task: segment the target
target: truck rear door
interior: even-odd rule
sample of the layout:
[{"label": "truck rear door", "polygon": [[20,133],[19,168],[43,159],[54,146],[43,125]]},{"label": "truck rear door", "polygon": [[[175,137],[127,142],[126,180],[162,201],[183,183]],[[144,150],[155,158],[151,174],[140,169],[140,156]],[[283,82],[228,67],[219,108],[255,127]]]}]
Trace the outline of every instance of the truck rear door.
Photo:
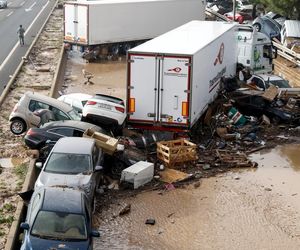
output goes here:
[{"label": "truck rear door", "polygon": [[191,57],[170,57],[166,56],[160,59],[160,72],[161,74],[159,84],[160,87],[158,111],[159,113],[158,117],[158,121],[165,125],[188,125],[189,109],[189,95],[190,87],[189,89]]},{"label": "truck rear door", "polygon": [[179,57],[148,55],[129,54],[128,75],[128,104],[127,108],[129,115],[129,122],[144,123],[154,123],[158,125],[177,125],[184,126],[188,125],[189,109],[189,94],[190,68],[191,58],[187,57]]},{"label": "truck rear door", "polygon": [[67,43],[68,42],[76,44],[81,44],[85,45],[88,44],[88,6],[86,5],[70,4],[66,3],[64,9],[64,20],[65,24],[64,39]]}]

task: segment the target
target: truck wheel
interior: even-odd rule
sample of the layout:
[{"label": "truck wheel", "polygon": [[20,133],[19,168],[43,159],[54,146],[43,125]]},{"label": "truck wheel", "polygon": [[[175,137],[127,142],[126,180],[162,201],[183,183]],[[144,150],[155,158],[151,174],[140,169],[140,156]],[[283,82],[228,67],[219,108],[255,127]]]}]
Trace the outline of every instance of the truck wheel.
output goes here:
[{"label": "truck wheel", "polygon": [[18,135],[22,134],[26,130],[26,126],[25,122],[21,119],[20,118],[16,118],[13,120],[12,121],[10,125],[10,129],[13,134]]},{"label": "truck wheel", "polygon": [[253,24],[254,29],[258,32],[262,31],[261,30],[261,25],[258,23],[254,23],[256,24]]}]

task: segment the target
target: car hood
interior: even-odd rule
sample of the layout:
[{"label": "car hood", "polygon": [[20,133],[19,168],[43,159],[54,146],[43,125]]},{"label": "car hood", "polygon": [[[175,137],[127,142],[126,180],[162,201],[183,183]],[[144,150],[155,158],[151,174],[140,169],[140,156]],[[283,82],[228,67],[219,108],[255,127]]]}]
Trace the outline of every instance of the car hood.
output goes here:
[{"label": "car hood", "polygon": [[74,175],[62,174],[57,174],[49,173],[42,171],[44,172],[41,172],[37,182],[36,185],[39,186],[63,186],[84,188],[88,186],[91,179],[91,175],[78,174]]},{"label": "car hood", "polygon": [[44,239],[32,236],[29,236],[25,242],[21,249],[28,250],[33,250],[31,249],[38,250],[43,250],[50,249],[61,250],[59,249],[65,250],[69,250],[73,249],[79,250],[88,249],[88,240],[82,241],[64,241],[56,240]]}]

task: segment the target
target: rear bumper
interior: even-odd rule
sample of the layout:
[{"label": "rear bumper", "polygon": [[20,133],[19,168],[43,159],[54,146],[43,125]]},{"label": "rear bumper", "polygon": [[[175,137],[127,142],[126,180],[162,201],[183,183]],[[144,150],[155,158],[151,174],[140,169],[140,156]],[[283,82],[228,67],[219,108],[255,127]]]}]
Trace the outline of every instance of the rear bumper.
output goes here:
[{"label": "rear bumper", "polygon": [[103,116],[96,115],[90,114],[86,115],[88,116],[82,117],[83,122],[84,121],[91,121],[93,123],[101,126],[101,125],[106,127],[110,126],[114,128],[123,126],[118,124],[118,120],[111,118],[110,118]]}]

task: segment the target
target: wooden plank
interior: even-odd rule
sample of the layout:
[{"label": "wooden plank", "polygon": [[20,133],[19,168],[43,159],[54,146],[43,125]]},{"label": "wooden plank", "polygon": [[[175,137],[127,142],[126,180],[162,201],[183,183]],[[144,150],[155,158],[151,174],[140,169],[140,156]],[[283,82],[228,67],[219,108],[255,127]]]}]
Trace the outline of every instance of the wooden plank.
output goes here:
[{"label": "wooden plank", "polygon": [[264,92],[265,93],[261,96],[265,99],[271,101],[273,101],[278,94],[278,88],[276,86],[272,85]]},{"label": "wooden plank", "polygon": [[161,177],[160,180],[167,183],[172,183],[184,180],[190,177],[190,175],[181,171],[175,170],[176,169],[165,168],[165,170],[159,173],[160,177]]}]

